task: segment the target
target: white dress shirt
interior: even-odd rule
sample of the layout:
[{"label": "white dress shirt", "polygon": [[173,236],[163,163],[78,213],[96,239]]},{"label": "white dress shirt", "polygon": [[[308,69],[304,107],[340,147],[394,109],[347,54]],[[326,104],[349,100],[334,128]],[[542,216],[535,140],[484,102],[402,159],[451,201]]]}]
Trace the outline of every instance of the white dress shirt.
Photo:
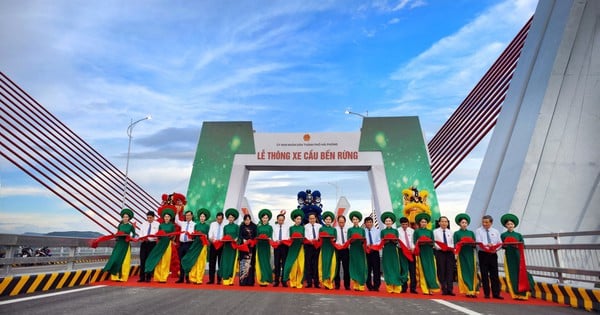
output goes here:
[{"label": "white dress shirt", "polygon": [[[140,229],[139,234],[138,232],[139,237],[143,237],[149,235],[153,235],[157,233],[159,229],[160,223],[156,220],[154,220],[151,224],[148,221],[144,221],[141,226]],[[149,237],[147,240],[152,242],[157,241],[157,237]],[[147,232],[150,227],[150,233]]]},{"label": "white dress shirt", "polygon": [[[195,225],[196,224],[193,220],[187,221],[182,221],[179,219],[179,215],[175,215],[175,223],[181,227],[181,231],[183,232],[194,233]],[[184,233],[181,233],[179,237],[180,242],[189,242],[193,241],[193,238]]]},{"label": "white dress shirt", "polygon": [[[489,228],[489,232],[490,242],[488,242],[486,229],[483,226],[478,228],[475,232],[476,238],[476,242],[479,242],[483,244],[488,245],[489,244],[494,245],[498,244],[502,242],[501,240],[499,231],[495,229],[492,227]],[[480,248],[479,245],[478,248]]]},{"label": "white dress shirt", "polygon": [[370,231],[371,235],[371,240],[369,237],[369,229],[365,228],[364,227],[365,232],[365,236],[367,244],[368,245],[375,245],[379,244],[381,240],[380,235],[380,230],[377,228],[373,226]]},{"label": "white dress shirt", "polygon": [[[434,237],[434,241],[444,243],[444,233],[446,236],[446,243],[448,247],[453,248],[454,248],[453,234],[450,229],[444,229],[440,228],[438,228],[433,231]],[[435,249],[441,250],[440,246],[436,243],[434,243]]]},{"label": "white dress shirt", "polygon": [[[273,223],[275,224],[272,224],[273,230],[273,234],[272,238],[274,241],[278,241],[285,240],[289,239],[289,225],[285,223],[281,225],[277,223]],[[280,232],[281,229],[281,239],[279,238]]]},{"label": "white dress shirt", "polygon": [[[399,237],[400,239],[403,244],[412,251],[414,251],[415,245],[413,239],[414,229],[410,228],[412,227],[407,227],[405,231],[401,226],[399,229],[398,227]],[[407,241],[407,236],[408,238],[408,244]]]},{"label": "white dress shirt", "polygon": [[212,240],[221,240],[223,237],[223,229],[225,225],[226,224],[227,224],[225,220],[224,219],[220,225],[217,221],[215,221],[210,224],[209,233],[208,237]]},{"label": "white dress shirt", "polygon": [[[348,242],[348,227],[346,226],[345,225],[342,229],[339,225],[335,227],[337,233],[336,244],[341,245],[343,245],[347,240]],[[343,241],[342,239],[343,237]]]},{"label": "white dress shirt", "polygon": [[320,229],[322,225],[318,223],[315,223],[314,226],[314,238],[313,235],[313,226],[311,223],[307,223],[304,227],[305,227],[305,239],[310,240],[318,240],[319,238],[319,229]]}]

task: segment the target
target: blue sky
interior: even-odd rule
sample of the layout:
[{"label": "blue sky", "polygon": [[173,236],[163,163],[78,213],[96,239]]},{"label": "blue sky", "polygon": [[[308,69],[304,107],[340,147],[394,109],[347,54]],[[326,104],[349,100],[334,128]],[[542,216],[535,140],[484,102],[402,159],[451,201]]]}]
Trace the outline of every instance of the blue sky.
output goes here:
[{"label": "blue sky", "polygon": [[[129,173],[131,178],[158,199],[165,192],[186,192],[200,129],[203,121],[251,120],[256,132],[319,132],[358,131],[361,124],[360,117],[343,114],[346,109],[371,116],[419,116],[427,141],[434,135],[534,12],[537,0],[508,1],[466,0],[445,1],[415,0],[379,1],[197,1],[17,1],[0,1],[0,69],[120,169],[125,170],[127,143],[126,129],[130,121],[151,114],[154,118],[135,127]],[[0,233],[42,232],[71,230],[99,230],[90,221],[5,160],[0,158]],[[295,207],[298,181],[308,188],[322,190],[325,208],[335,207],[336,184],[340,194],[347,196],[354,209],[369,209],[370,196],[366,173],[252,172],[247,193],[252,209]],[[450,216],[465,209],[485,150],[483,142],[437,190],[442,214]],[[268,187],[289,188],[288,194],[273,194]]]}]

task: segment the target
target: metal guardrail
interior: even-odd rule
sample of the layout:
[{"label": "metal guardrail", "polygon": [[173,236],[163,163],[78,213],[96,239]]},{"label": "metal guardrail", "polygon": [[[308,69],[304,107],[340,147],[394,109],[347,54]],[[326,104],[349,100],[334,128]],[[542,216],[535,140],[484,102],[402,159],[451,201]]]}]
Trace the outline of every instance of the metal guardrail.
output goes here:
[{"label": "metal guardrail", "polygon": [[[1,275],[11,275],[26,266],[55,265],[64,265],[59,269],[66,270],[75,270],[78,263],[80,265],[94,261],[102,262],[107,260],[110,256],[115,241],[109,241],[101,244],[103,247],[93,248],[89,247],[90,238],[57,237],[7,234],[0,234],[0,266],[2,271]],[[31,247],[35,254],[35,250],[45,246],[49,247],[51,251],[51,256],[39,257],[19,257],[22,247]],[[139,254],[139,245],[136,243],[132,243],[132,259],[137,259]]]},{"label": "metal guardrail", "polygon": [[[596,287],[600,287],[600,242],[597,241],[600,237],[600,231],[584,231],[582,232],[573,232],[538,234],[523,235],[525,242],[525,253],[527,265],[527,270],[536,278],[550,279],[559,283],[587,287],[591,286]],[[504,251],[499,251],[499,268],[503,272]]]},{"label": "metal guardrail", "polygon": [[[600,286],[600,231],[586,231],[582,232],[555,233],[523,235],[525,239],[525,251],[528,271],[536,278],[541,278],[563,284],[571,284],[577,286]],[[0,252],[4,248],[4,258],[0,258],[0,265],[5,276],[13,273],[13,268],[24,265],[64,264],[63,270],[74,270],[76,265],[94,260],[101,261],[108,259],[115,241],[110,241],[95,249],[89,247],[90,239],[84,238],[56,237],[23,235],[5,234],[0,234]],[[51,247],[52,257],[16,257],[22,246],[28,246],[34,249],[45,246]],[[132,259],[138,259],[139,247],[138,243],[132,243]],[[500,271],[503,272],[504,251],[499,251],[499,263]]]}]

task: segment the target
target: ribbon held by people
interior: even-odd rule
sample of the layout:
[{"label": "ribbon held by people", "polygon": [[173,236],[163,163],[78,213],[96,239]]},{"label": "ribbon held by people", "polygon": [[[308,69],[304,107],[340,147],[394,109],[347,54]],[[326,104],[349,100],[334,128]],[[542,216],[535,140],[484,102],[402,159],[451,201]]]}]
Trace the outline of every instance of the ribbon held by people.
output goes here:
[{"label": "ribbon held by people", "polygon": [[134,240],[133,238],[121,231],[120,231],[115,234],[106,235],[89,241],[89,246],[92,248],[97,248],[99,244],[99,243],[108,241],[120,237],[124,237],[127,242]]},{"label": "ribbon held by people", "polygon": [[[115,234],[106,235],[92,240],[89,243],[91,248],[97,248],[100,243],[108,241],[116,238],[125,236],[125,240],[128,242],[141,242],[147,240],[148,238],[159,237],[166,237],[177,236],[183,233],[187,233],[188,235],[192,235],[194,236],[202,233],[197,233],[177,232],[167,233],[160,229],[156,234],[147,235],[143,237],[137,238],[133,238],[130,236],[125,234],[124,232],[120,231]],[[206,243],[203,242],[205,245],[209,243],[206,239]]]},{"label": "ribbon held by people", "polygon": [[461,253],[460,252],[463,246],[471,246],[482,245],[482,243],[478,242],[472,238],[470,237],[463,237],[455,246],[455,254]]},{"label": "ribbon held by people", "polygon": [[310,241],[310,245],[311,244],[317,249],[318,249],[322,246],[323,242],[331,242],[331,243],[335,248],[335,238],[334,236],[327,233],[327,232],[322,231],[320,232],[319,233],[319,239]]},{"label": "ribbon held by people", "polygon": [[207,238],[206,234],[205,234],[201,232],[195,232],[191,233],[187,232],[182,232],[187,234],[189,238],[192,238],[197,236],[199,237],[201,242],[204,246],[208,246],[209,244],[208,238]]},{"label": "ribbon held by people", "polygon": [[247,246],[254,247],[258,242],[259,241],[268,241],[271,247],[276,248],[280,245],[280,242],[274,241],[269,238],[266,234],[260,234],[254,239],[249,240],[246,242]]},{"label": "ribbon held by people", "polygon": [[455,252],[455,249],[451,247],[449,247],[446,243],[438,241],[435,241],[435,245],[436,244],[439,246],[441,251],[450,252]]},{"label": "ribbon held by people", "polygon": [[524,246],[523,242],[519,242],[516,238],[508,236],[505,240],[501,245],[504,247],[511,246],[516,247],[519,252],[519,259],[518,282],[518,291],[523,292],[530,291],[531,289],[526,269],[526,263],[525,259]]},{"label": "ribbon held by people", "polygon": [[303,243],[306,243],[306,241],[304,237],[301,233],[297,232],[294,232],[290,237],[289,239],[284,240],[277,242],[273,242],[277,245],[274,246],[278,246],[279,244],[283,244],[289,247],[289,245],[290,247],[295,239],[300,239],[304,240]]},{"label": "ribbon held by people", "polygon": [[413,261],[413,257],[412,253],[408,247],[400,241],[401,240],[392,234],[387,234],[380,240],[379,244],[375,244],[367,247],[367,253],[371,251],[381,251],[387,242],[391,242],[395,244],[399,247],[402,252],[402,253],[409,261]]},{"label": "ribbon held by people", "polygon": [[492,254],[497,252],[497,250],[503,246],[503,243],[499,243],[494,245],[487,245],[479,243],[478,244],[481,250],[488,253],[492,253]]},{"label": "ribbon held by people", "polygon": [[369,253],[372,251],[379,251],[384,247],[385,243],[390,242],[396,243],[398,242],[398,238],[391,234],[388,234],[384,236],[378,244],[374,244],[367,246],[367,253]]},{"label": "ribbon held by people", "polygon": [[366,238],[361,235],[357,233],[355,233],[351,235],[351,236],[347,241],[348,246],[346,246],[346,248],[350,246],[352,242],[358,241],[362,242],[365,252],[366,253],[368,252],[368,248],[366,240]]},{"label": "ribbon held by people", "polygon": [[412,252],[403,242],[399,241],[398,244],[403,254],[408,260],[412,262],[414,261],[414,257]]},{"label": "ribbon held by people", "polygon": [[147,240],[148,238],[159,237],[167,237],[178,236],[183,233],[186,233],[184,232],[175,232],[167,233],[164,231],[163,230],[159,230],[156,234],[152,234],[142,237],[134,239],[131,239],[131,241],[135,242],[139,242]]},{"label": "ribbon held by people", "polygon": [[415,256],[419,256],[420,252],[420,245],[429,245],[433,246],[434,242],[431,238],[428,237],[423,235],[417,241],[415,245],[415,248],[414,252]]},{"label": "ribbon held by people", "polygon": [[[213,246],[214,246],[216,250],[218,250],[226,243],[232,243],[232,241],[235,245],[235,240],[229,235],[224,235],[221,240],[216,240],[213,242]],[[234,248],[236,247],[234,246],[233,246]]]}]

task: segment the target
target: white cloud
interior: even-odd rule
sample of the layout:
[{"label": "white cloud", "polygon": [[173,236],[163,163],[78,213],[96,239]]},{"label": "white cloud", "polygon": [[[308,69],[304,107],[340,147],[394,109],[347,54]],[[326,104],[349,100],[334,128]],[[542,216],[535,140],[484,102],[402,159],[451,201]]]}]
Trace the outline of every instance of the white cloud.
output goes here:
[{"label": "white cloud", "polygon": [[[255,120],[255,129],[311,129],[316,125],[321,131],[360,128],[357,118],[342,117],[343,107],[325,106],[316,99],[325,96],[324,102],[333,103],[354,92],[353,78],[333,59],[345,57],[328,55],[336,45],[349,45],[353,39],[341,38],[348,34],[329,34],[331,24],[339,15],[350,14],[354,35],[363,31],[365,36],[374,36],[402,20],[394,15],[399,12],[426,5],[425,1],[399,0],[350,5],[343,2],[291,1],[276,2],[262,7],[241,3],[202,2],[183,6],[156,3],[138,8],[136,3],[105,2],[74,6],[68,1],[0,2],[0,61],[4,72],[120,169],[124,170],[127,141],[125,130],[131,120],[151,113],[155,119],[136,126],[128,176],[158,198],[164,192],[187,190],[195,146],[187,137],[175,153],[178,159],[166,159],[151,142],[141,143],[134,141],[170,128],[199,129],[203,121],[236,120]],[[390,90],[379,93],[391,96],[386,100],[377,100],[382,107],[369,115],[419,115],[427,137],[446,119],[474,84],[533,11],[533,1],[507,1],[492,8],[454,34],[440,40],[381,81],[392,81]],[[292,173],[272,172],[253,176],[248,191],[251,207],[295,208],[295,194],[299,190],[308,188],[298,182],[323,189],[325,207],[334,207],[335,188],[326,181],[334,177],[341,188],[338,194],[348,196],[353,208],[367,211],[371,206],[369,186],[365,175],[338,173],[315,178],[315,173]],[[442,187],[439,193],[442,207],[466,201],[476,169],[457,169],[455,177],[449,177],[446,184],[465,194],[463,198]],[[45,189],[3,185],[0,196],[49,194]],[[366,19],[375,13],[374,22],[354,25],[355,19]],[[47,222],[63,227],[61,219]]]},{"label": "white cloud", "polygon": [[394,101],[402,106],[416,103],[421,105],[426,102],[428,107],[435,108],[441,103],[451,102],[454,106],[465,97],[469,90],[464,87],[473,87],[510,41],[533,13],[537,0],[529,1],[506,1],[491,8],[453,34],[439,40],[426,50],[407,62],[390,75],[390,79],[399,82],[398,95]]},{"label": "white cloud", "polygon": [[389,23],[387,24],[396,24],[400,22],[400,19],[398,18],[393,18],[387,22]]},{"label": "white cloud", "polygon": [[397,11],[403,9],[408,3],[409,5],[410,0],[401,0],[393,9],[392,7],[392,11]]},{"label": "white cloud", "polygon": [[3,186],[0,192],[1,197],[25,196],[50,196],[54,195],[47,189],[42,187],[13,187],[7,186],[9,187]]}]

